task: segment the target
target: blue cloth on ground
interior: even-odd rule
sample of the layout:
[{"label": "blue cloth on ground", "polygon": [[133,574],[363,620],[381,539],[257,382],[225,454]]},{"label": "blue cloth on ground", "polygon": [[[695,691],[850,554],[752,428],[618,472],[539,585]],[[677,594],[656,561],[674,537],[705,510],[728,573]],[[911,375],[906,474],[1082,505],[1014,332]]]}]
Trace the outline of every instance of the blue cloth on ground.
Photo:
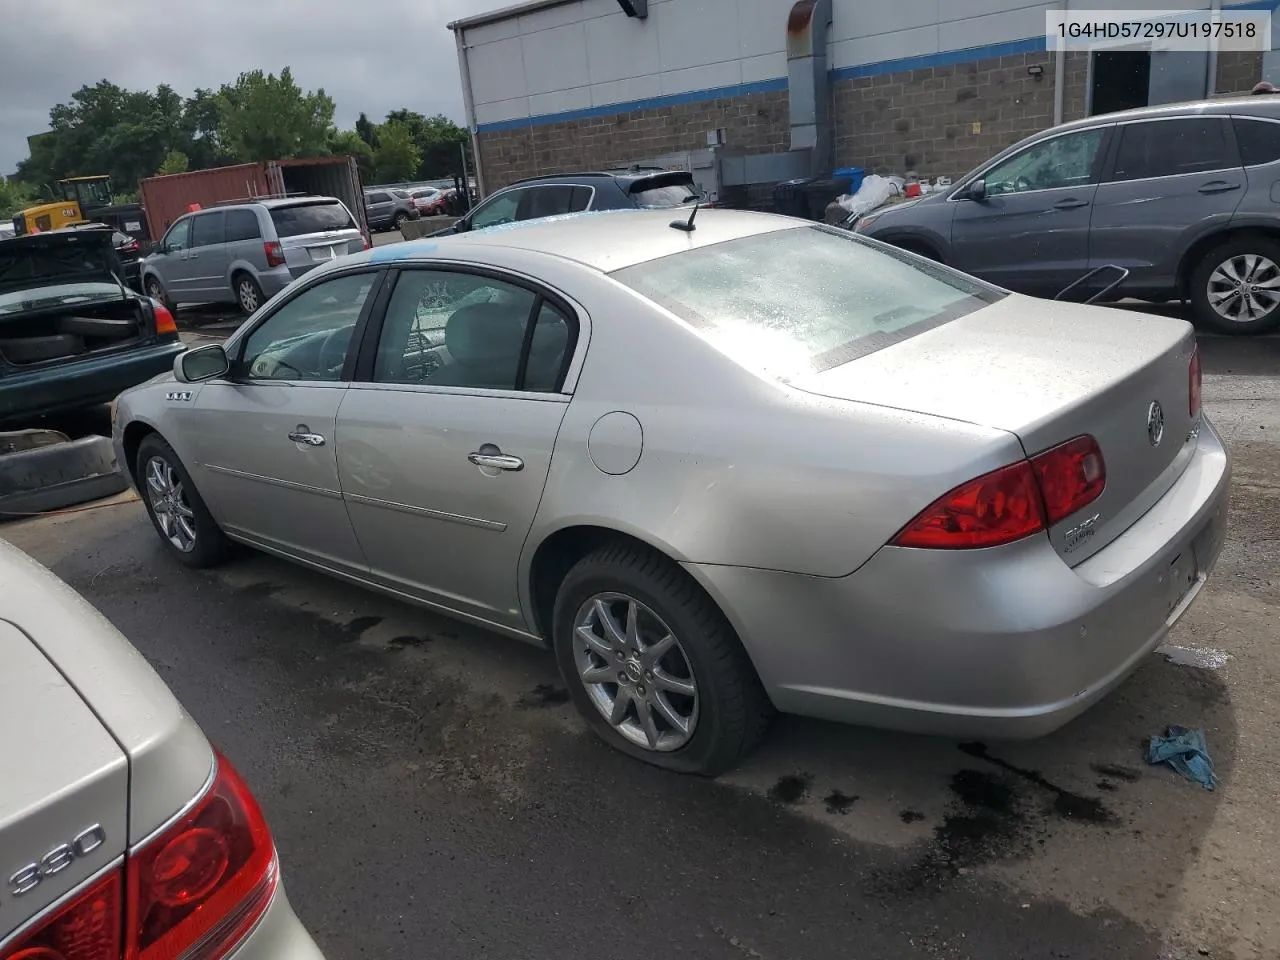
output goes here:
[{"label": "blue cloth on ground", "polygon": [[1217,780],[1212,761],[1208,753],[1204,732],[1170,724],[1164,737],[1152,735],[1148,744],[1147,761],[1150,765],[1165,763],[1187,778],[1201,784],[1206,790],[1213,790]]}]

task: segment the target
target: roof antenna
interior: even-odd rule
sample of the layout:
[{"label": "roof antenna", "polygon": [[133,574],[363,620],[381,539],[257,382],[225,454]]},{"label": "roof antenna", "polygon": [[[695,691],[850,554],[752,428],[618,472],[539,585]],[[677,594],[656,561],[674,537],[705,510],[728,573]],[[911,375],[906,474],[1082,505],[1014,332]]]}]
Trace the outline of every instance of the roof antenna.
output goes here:
[{"label": "roof antenna", "polygon": [[696,201],[690,216],[687,222],[679,220],[674,221],[669,224],[671,228],[679,230],[683,232],[692,233],[696,228],[694,221],[700,206],[700,199]]}]

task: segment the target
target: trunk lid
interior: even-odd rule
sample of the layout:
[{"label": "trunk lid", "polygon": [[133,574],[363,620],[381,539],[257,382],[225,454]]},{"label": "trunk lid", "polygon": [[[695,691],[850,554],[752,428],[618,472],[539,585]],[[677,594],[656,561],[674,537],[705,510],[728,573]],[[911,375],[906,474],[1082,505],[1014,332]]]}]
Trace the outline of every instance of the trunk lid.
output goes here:
[{"label": "trunk lid", "polygon": [[270,212],[290,275],[295,278],[320,265],[364,249],[364,238],[352,215],[341,202],[335,199],[313,199],[304,201],[271,207]]},{"label": "trunk lid", "polygon": [[127,847],[129,774],[126,754],[86,703],[31,638],[19,626],[0,618],[0,699],[10,720],[0,732],[0,881],[0,940],[122,854]]},{"label": "trunk lid", "polygon": [[1011,295],[992,305],[825,372],[793,380],[791,385],[821,395],[890,407],[1002,429],[1017,435],[1029,457],[1086,433],[1098,440],[1106,465],[1106,485],[1099,498],[1048,531],[1053,546],[1072,566],[1090,557],[1129,527],[1171,487],[1190,459],[1198,426],[1189,411],[1189,368],[1195,345],[1192,327],[1181,320]]},{"label": "trunk lid", "polygon": [[30,234],[0,240],[0,296],[17,291],[36,291],[45,286],[58,286],[72,283],[121,285],[122,268],[113,244],[114,229],[104,225],[100,227],[74,228]]}]

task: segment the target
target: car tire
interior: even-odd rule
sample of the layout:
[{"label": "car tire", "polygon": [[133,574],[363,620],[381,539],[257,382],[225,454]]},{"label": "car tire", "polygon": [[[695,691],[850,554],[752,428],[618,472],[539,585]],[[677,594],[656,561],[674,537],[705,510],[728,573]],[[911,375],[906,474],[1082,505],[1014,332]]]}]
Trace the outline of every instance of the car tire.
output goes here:
[{"label": "car tire", "polygon": [[[1280,326],[1280,243],[1261,237],[1243,237],[1227,241],[1212,249],[1202,257],[1190,277],[1190,297],[1195,317],[1202,325],[1224,333],[1245,335],[1270,332]],[[1222,299],[1222,295],[1231,293],[1242,288],[1247,292],[1251,287],[1254,293],[1242,306],[1240,296]]]},{"label": "car tire", "polygon": [[398,231],[403,229],[404,224],[409,220],[409,216],[402,212],[400,212],[394,217],[393,224],[394,229]]},{"label": "car tire", "polygon": [[176,317],[176,306],[168,297],[163,285],[156,276],[152,275],[146,278],[144,285],[146,296],[158,302]]},{"label": "car tire", "polygon": [[[737,636],[721,610],[682,569],[661,554],[637,544],[620,542],[599,548],[574,565],[559,587],[553,612],[552,643],[560,670],[573,701],[590,728],[609,745],[632,757],[680,773],[715,776],[732,768],[760,744],[775,710]],[[667,636],[673,638],[665,652],[655,649]],[[633,612],[636,626],[632,640],[628,626]],[[651,718],[650,726],[641,721],[641,710]],[[590,682],[597,675],[611,679]],[[666,717],[683,722],[683,728]]]},{"label": "car tire", "polygon": [[144,438],[138,448],[135,471],[137,488],[158,535],[168,552],[184,565],[193,568],[206,568],[221,564],[231,553],[231,543],[217,525],[200,496],[187,470],[171,447],[158,435],[153,433]]},{"label": "car tire", "polygon": [[242,312],[247,316],[255,312],[266,301],[260,285],[252,276],[246,273],[241,273],[236,275],[233,282],[236,302]]}]

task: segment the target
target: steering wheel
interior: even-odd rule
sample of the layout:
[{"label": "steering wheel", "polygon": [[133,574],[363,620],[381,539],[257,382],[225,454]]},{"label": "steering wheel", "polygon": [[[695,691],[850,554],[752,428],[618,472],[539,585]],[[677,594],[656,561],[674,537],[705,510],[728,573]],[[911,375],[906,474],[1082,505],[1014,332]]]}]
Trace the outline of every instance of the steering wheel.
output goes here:
[{"label": "steering wheel", "polygon": [[334,330],[326,336],[319,349],[318,364],[322,370],[340,370],[345,362],[348,348],[353,330],[353,326],[346,326]]}]

